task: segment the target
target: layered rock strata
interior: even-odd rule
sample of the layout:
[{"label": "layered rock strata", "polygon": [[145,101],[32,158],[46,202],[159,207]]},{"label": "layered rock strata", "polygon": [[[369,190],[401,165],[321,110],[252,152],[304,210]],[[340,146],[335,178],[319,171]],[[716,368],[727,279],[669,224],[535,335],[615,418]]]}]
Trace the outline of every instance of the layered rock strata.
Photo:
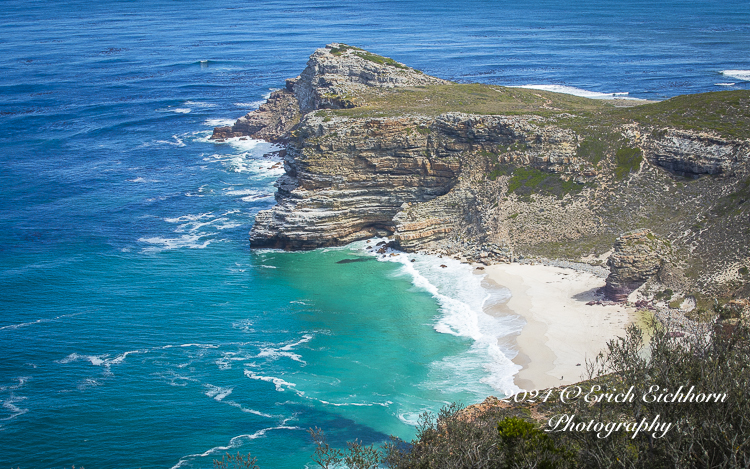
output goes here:
[{"label": "layered rock strata", "polygon": [[[259,213],[250,236],[252,247],[307,249],[344,244],[376,235],[392,235],[395,245],[406,251],[428,250],[487,263],[512,260],[523,255],[576,259],[607,252],[618,235],[640,225],[652,230],[629,233],[619,238],[608,265],[611,270],[606,289],[611,298],[621,300],[658,271],[660,263],[669,258],[672,275],[662,269],[655,282],[687,289],[696,278],[707,285],[719,278],[733,278],[750,257],[747,200],[750,200],[750,141],[714,131],[685,130],[622,119],[601,106],[606,125],[585,112],[576,115],[578,103],[564,112],[554,106],[565,106],[566,100],[528,90],[514,92],[498,87],[466,88],[426,75],[397,62],[342,44],[331,44],[314,52],[302,73],[270,96],[260,108],[239,119],[233,126],[214,129],[216,140],[245,136],[286,144],[285,173],[277,182],[276,207]],[[507,114],[444,112],[466,100],[474,100],[474,110],[495,99],[505,100]],[[672,241],[669,252],[657,250],[651,236]],[[519,111],[535,100],[543,101],[536,112]],[[422,114],[416,111],[423,103],[431,103]],[[749,101],[743,94],[737,102]]]},{"label": "layered rock strata", "polygon": [[665,250],[665,243],[656,237],[650,230],[641,229],[626,233],[618,237],[614,245],[614,252],[609,258],[607,264],[611,272],[606,280],[605,293],[607,297],[615,301],[625,301],[628,295],[658,273],[664,262],[663,257]]}]

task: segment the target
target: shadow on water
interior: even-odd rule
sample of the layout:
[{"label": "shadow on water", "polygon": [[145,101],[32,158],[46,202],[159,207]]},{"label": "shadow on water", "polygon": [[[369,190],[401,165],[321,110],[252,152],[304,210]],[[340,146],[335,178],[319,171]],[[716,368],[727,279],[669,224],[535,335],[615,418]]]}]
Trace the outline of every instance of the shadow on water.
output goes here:
[{"label": "shadow on water", "polygon": [[349,258],[336,261],[337,264],[345,264],[359,262],[364,262],[376,260],[374,257],[361,257],[359,258]]},{"label": "shadow on water", "polygon": [[305,407],[298,407],[291,410],[304,416],[304,421],[308,423],[310,428],[318,427],[323,431],[329,444],[334,447],[346,447],[348,441],[352,441],[356,439],[365,445],[380,444],[389,440],[390,435],[376,430],[366,425],[360,424],[353,420],[340,415],[322,410]]}]

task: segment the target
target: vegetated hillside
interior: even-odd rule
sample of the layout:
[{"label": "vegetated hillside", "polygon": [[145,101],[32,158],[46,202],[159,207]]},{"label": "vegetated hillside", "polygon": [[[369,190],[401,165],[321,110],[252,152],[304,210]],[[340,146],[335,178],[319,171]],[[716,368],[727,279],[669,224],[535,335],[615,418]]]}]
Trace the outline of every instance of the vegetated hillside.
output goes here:
[{"label": "vegetated hillside", "polygon": [[390,235],[399,249],[461,255],[482,262],[510,261],[528,255],[600,262],[592,258],[610,251],[618,236],[635,229],[646,229],[668,247],[656,254],[662,267],[644,288],[647,297],[671,290],[675,300],[693,295],[702,308],[710,297],[747,298],[750,228],[747,199],[750,191],[750,91],[729,91],[677,97],[666,101],[645,103],[635,100],[596,100],[543,91],[478,84],[456,84],[430,76],[385,57],[344,44],[331,44],[314,52],[302,73],[270,97],[267,103],[229,127],[215,128],[214,139],[248,136],[286,143],[286,174],[278,181],[277,207],[259,214],[250,237],[252,246],[303,249],[342,244],[376,235]]}]

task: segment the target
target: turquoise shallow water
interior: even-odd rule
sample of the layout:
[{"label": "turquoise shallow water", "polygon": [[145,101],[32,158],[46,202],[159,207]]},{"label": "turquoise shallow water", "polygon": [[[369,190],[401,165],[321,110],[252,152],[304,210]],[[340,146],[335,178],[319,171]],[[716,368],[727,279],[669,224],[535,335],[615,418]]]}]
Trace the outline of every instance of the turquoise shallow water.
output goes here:
[{"label": "turquoise shallow water", "polygon": [[[515,318],[493,318],[480,313],[488,294],[465,265],[416,256],[374,260],[362,242],[345,248],[299,253],[249,250],[247,238],[256,211],[273,206],[273,182],[281,174],[272,145],[252,141],[217,144],[206,141],[212,127],[232,120],[257,107],[269,92],[300,72],[313,49],[336,40],[368,48],[444,78],[512,85],[544,84],[602,93],[627,92],[634,97],[658,99],[689,92],[747,88],[750,11],[746,2],[665,2],[655,6],[645,2],[539,2],[532,6],[497,2],[255,2],[246,4],[211,2],[66,2],[2,2],[0,102],[0,402],[0,465],[8,467],[206,467],[225,450],[254,453],[263,467],[305,468],[313,449],[305,429],[322,426],[336,445],[353,438],[379,443],[391,434],[411,438],[418,414],[453,401],[473,402],[508,389],[514,368],[508,360],[514,351],[500,347],[493,338],[513,334],[521,325]],[[337,261],[355,258],[370,260],[341,264]]]}]

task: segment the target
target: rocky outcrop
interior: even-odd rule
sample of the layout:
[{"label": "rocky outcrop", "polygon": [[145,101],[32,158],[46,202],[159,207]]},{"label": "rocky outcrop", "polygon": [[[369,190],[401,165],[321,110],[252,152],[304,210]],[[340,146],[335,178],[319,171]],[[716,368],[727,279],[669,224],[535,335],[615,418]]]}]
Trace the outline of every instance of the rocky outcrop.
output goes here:
[{"label": "rocky outcrop", "polygon": [[427,119],[413,118],[350,119],[336,118],[328,120],[308,113],[297,130],[297,138],[290,142],[286,155],[286,175],[277,182],[277,207],[258,214],[250,238],[252,247],[272,247],[286,249],[306,249],[343,244],[377,235],[393,234],[394,228],[393,218],[400,211],[403,204],[425,202],[448,192],[456,183],[460,169],[458,152],[434,152],[429,137],[414,130],[429,123]]},{"label": "rocky outcrop", "polygon": [[357,98],[364,91],[372,88],[379,89],[449,83],[444,80],[430,76],[398,62],[345,44],[333,43],[318,49],[311,55],[306,67],[298,77],[286,80],[286,88],[272,93],[263,105],[239,119],[232,126],[216,127],[211,138],[215,140],[245,136],[277,143],[285,143],[289,138],[290,131],[299,123],[301,115],[319,109],[335,109],[355,107]]},{"label": "rocky outcrop", "polygon": [[219,140],[234,137],[250,136],[254,138],[276,143],[282,143],[287,141],[292,128],[299,123],[300,113],[298,101],[294,94],[288,90],[277,90],[270,95],[267,101],[256,110],[251,112],[237,120],[232,126],[216,127],[211,138],[215,140]]},{"label": "rocky outcrop", "polygon": [[287,88],[293,90],[303,113],[318,109],[350,108],[356,106],[356,97],[364,90],[371,88],[388,88],[449,83],[444,80],[426,75],[412,68],[388,58],[376,55],[358,48],[338,43],[333,43],[315,51],[311,56],[304,71],[296,78],[287,80]]},{"label": "rocky outcrop", "polygon": [[681,176],[718,175],[730,175],[744,171],[750,158],[750,145],[745,141],[722,138],[717,136],[701,132],[682,131],[674,129],[663,129],[651,133],[649,138],[643,140],[642,145],[646,158],[654,164]]},{"label": "rocky outcrop", "polygon": [[610,269],[610,274],[606,279],[605,293],[607,297],[615,301],[623,301],[627,300],[628,295],[658,273],[663,263],[663,255],[665,248],[664,242],[656,237],[650,230],[636,230],[619,236],[614,245],[614,252],[609,258],[607,264]]},{"label": "rocky outcrop", "polygon": [[[522,165],[531,165],[551,171],[576,173],[583,165],[575,156],[575,134],[552,125],[540,126],[540,118],[525,116],[480,116],[457,113],[449,113],[431,118],[418,116],[371,119],[349,119],[308,113],[301,123],[287,149],[286,165],[287,175],[278,181],[277,206],[258,215],[250,237],[252,246],[291,249],[306,249],[343,244],[370,237],[376,233],[393,235],[400,248],[408,251],[417,250],[445,239],[477,217],[471,166],[475,166],[483,180],[488,155],[494,156],[499,164],[504,162]],[[458,185],[461,173],[465,181]]]},{"label": "rocky outcrop", "polygon": [[[704,284],[750,255],[750,231],[746,230],[750,204],[750,140],[726,136],[744,135],[740,125],[730,132],[686,130],[705,124],[690,124],[693,113],[690,96],[670,107],[670,114],[662,116],[684,129],[640,123],[592,102],[576,103],[541,92],[482,85],[461,85],[434,78],[392,60],[343,44],[331,44],[314,52],[303,72],[269,97],[268,101],[230,126],[214,129],[214,140],[244,136],[285,143],[285,174],[277,182],[276,207],[258,214],[250,236],[252,246],[298,250],[339,245],[374,236],[393,236],[393,245],[407,251],[427,250],[487,263],[508,261],[527,256],[574,259],[607,252],[618,234],[639,226],[650,228],[621,236],[609,261],[608,296],[620,301],[658,271],[657,283],[673,289],[695,290],[698,269]],[[672,269],[658,269],[667,257]],[[658,239],[670,239],[675,245],[671,248]],[[457,107],[481,114],[453,111]]]}]

